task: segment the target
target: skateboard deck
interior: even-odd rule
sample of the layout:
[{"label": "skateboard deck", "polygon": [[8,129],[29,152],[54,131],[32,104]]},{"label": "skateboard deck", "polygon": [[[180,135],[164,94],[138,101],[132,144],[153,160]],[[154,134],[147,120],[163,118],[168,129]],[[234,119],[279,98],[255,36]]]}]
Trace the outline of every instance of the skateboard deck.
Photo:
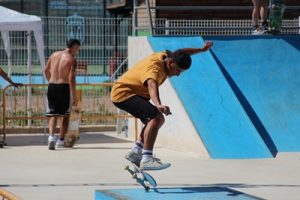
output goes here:
[{"label": "skateboard deck", "polygon": [[282,27],[282,23],[285,7],[286,0],[270,0],[270,7],[269,22],[270,20],[269,27],[269,32],[275,34],[281,33],[280,32]]},{"label": "skateboard deck", "polygon": [[72,106],[71,112],[70,115],[70,119],[69,124],[68,131],[66,135],[66,138],[64,146],[70,148],[72,148],[76,143],[79,138],[79,128],[81,117],[81,105],[79,102],[77,106]]},{"label": "skateboard deck", "polygon": [[137,183],[139,183],[147,192],[151,189],[150,185],[156,191],[157,184],[155,180],[151,175],[144,171],[139,168],[139,166],[134,163],[131,163],[133,167],[132,170],[129,165],[127,165],[125,166],[125,170],[126,170],[131,174],[133,179],[135,179]]}]

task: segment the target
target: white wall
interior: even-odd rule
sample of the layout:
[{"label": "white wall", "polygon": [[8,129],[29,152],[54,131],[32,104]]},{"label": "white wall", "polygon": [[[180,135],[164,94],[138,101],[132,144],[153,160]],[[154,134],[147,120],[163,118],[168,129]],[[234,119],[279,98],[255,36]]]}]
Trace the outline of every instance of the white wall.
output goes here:
[{"label": "white wall", "polygon": [[[180,151],[190,152],[202,157],[209,157],[208,153],[184,108],[168,78],[160,88],[160,95],[162,103],[163,104],[170,106],[171,111],[173,114],[165,117],[165,123],[159,131],[157,140],[157,144],[161,145],[165,147]],[[129,68],[133,66],[137,62],[147,56],[154,52],[153,51],[146,37],[129,37],[128,46],[128,54],[129,58],[128,63]],[[134,137],[134,120],[130,120],[129,125],[129,137],[133,139]],[[142,125],[139,121],[138,129],[141,130]]]}]

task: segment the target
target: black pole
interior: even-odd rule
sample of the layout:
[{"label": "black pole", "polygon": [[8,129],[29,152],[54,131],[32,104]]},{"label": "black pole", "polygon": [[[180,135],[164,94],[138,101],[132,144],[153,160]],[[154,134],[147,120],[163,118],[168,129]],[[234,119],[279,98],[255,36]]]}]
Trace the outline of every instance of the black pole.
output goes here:
[{"label": "black pole", "polygon": [[[102,34],[104,38],[105,39],[101,40],[103,42],[102,46],[103,44],[103,49],[101,49],[102,53],[104,56],[105,57],[107,58],[109,54],[110,57],[110,54],[108,53],[106,53],[106,39],[105,41],[106,33],[106,26],[104,25],[100,28],[102,28],[102,33],[104,34]],[[103,12],[102,14],[103,18],[106,18],[106,0],[104,0],[103,3]],[[105,65],[107,65],[105,61],[104,64],[102,60],[103,67],[104,65],[103,70],[103,75],[105,75],[108,70],[106,70],[107,66]],[[106,22],[107,20],[105,19],[101,22]]]},{"label": "black pole", "polygon": [[69,14],[68,9],[69,4],[68,0],[66,0],[66,16],[67,18]]},{"label": "black pole", "polygon": [[45,22],[46,23],[45,30],[46,28],[45,32],[47,35],[45,39],[46,39],[46,55],[48,59],[49,55],[49,19],[48,21],[49,13],[48,11],[49,7],[48,0],[45,0],[45,7],[44,5],[45,13],[44,11],[46,19]]},{"label": "black pole", "polygon": [[21,0],[21,13],[24,13],[24,0]]}]

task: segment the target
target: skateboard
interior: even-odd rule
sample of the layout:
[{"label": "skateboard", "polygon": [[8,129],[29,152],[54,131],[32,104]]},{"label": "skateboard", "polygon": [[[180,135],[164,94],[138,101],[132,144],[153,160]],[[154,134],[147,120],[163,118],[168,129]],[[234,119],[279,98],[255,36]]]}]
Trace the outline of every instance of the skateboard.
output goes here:
[{"label": "skateboard", "polygon": [[66,135],[66,140],[64,146],[68,148],[72,148],[75,145],[79,138],[79,128],[81,117],[81,105],[79,102],[77,106],[72,106],[71,112],[70,115],[70,119],[69,124],[68,131]]},{"label": "skateboard", "polygon": [[138,183],[144,188],[147,193],[151,188],[150,186],[152,186],[152,190],[153,189],[156,191],[157,184],[154,178],[149,174],[139,168],[139,166],[134,163],[131,162],[133,169],[131,169],[129,165],[127,165],[125,166],[125,170],[126,170],[131,174],[133,179],[135,179],[137,183]]},{"label": "skateboard", "polygon": [[279,34],[281,30],[282,26],[282,21],[284,13],[286,0],[270,0],[270,7],[269,22],[270,20],[269,27],[269,32],[273,34]]}]

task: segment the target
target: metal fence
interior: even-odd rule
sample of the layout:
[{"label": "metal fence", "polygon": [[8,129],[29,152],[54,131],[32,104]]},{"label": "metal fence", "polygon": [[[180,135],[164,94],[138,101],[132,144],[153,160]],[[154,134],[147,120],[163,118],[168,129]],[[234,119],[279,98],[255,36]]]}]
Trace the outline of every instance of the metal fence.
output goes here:
[{"label": "metal fence", "polygon": [[[32,85],[26,85],[20,88],[14,88],[11,86],[7,86],[2,92],[2,121],[4,140],[5,142],[5,136],[8,128],[33,128],[38,127],[43,128],[47,128],[47,118],[45,114],[47,110],[47,97],[46,99],[47,88],[47,84],[34,84]],[[97,84],[77,84],[76,90],[80,91],[82,109],[81,126],[115,126],[118,119],[127,119],[132,117],[125,113],[120,115],[117,108],[113,105],[110,99],[110,94],[112,83],[101,83]]]},{"label": "metal fence", "polygon": [[[167,19],[163,19],[155,18],[153,24],[153,35],[161,36],[168,35],[179,35],[183,36],[196,35],[200,35],[204,36],[209,35],[251,35],[252,23],[251,19],[237,19],[233,20],[229,19],[197,19],[191,20]],[[299,34],[300,29],[299,18],[295,19],[284,19],[283,22],[281,34],[286,35]],[[145,35],[150,34],[149,25],[149,18],[140,18],[138,22],[139,30],[137,35]]]},{"label": "metal fence", "polygon": [[[67,48],[66,47],[66,41],[71,38],[78,38],[82,43],[80,52],[77,57],[78,61],[86,66],[86,75],[93,76],[108,76],[108,77],[114,73],[115,69],[123,63],[122,71],[126,70],[127,66],[126,57],[127,59],[127,39],[128,35],[131,35],[131,18],[109,18],[87,17],[83,18],[77,15],[80,20],[75,23],[73,17],[77,16],[72,16],[73,18],[63,17],[43,17],[44,36],[45,48],[45,54],[46,60],[53,52]],[[10,32],[12,61],[12,75],[27,75],[27,47],[26,32],[22,31],[15,31]],[[35,40],[32,40],[32,73],[37,76],[42,74],[42,70],[39,64]],[[0,66],[7,70],[7,58],[2,39],[0,39]]]}]

